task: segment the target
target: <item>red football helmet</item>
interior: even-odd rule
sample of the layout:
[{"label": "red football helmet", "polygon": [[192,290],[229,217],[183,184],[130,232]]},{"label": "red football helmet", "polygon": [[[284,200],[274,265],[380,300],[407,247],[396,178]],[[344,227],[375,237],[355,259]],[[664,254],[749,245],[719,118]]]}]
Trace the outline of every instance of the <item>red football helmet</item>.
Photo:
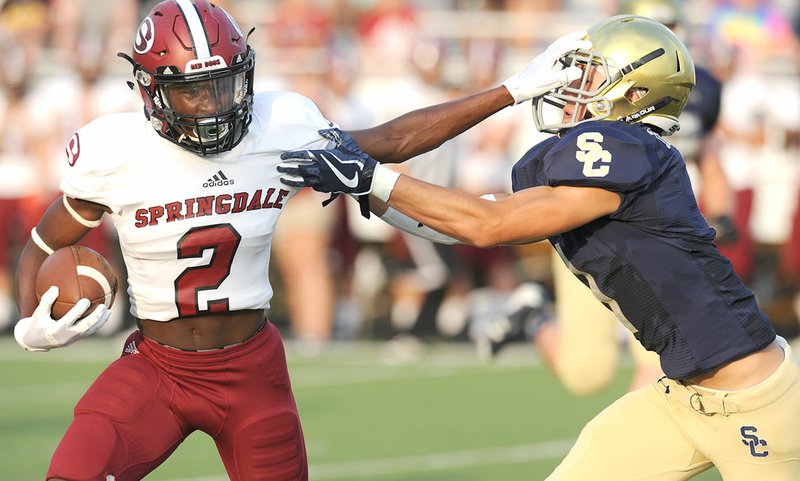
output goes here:
[{"label": "red football helmet", "polygon": [[160,135],[186,149],[202,155],[215,154],[227,151],[238,145],[247,132],[252,116],[253,76],[255,53],[247,43],[247,39],[231,16],[223,9],[205,0],[166,0],[154,6],[139,27],[134,40],[132,57],[122,53],[118,54],[133,64],[133,73],[143,98],[145,114]]}]

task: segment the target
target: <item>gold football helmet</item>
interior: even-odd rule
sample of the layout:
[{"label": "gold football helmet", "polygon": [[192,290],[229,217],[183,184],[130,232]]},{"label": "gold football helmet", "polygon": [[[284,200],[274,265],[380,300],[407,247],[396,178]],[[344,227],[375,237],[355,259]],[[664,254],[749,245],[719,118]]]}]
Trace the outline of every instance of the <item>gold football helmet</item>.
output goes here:
[{"label": "gold football helmet", "polygon": [[[539,131],[557,133],[586,121],[604,119],[646,123],[659,129],[663,135],[670,135],[679,129],[678,117],[686,105],[690,93],[695,84],[695,77],[693,61],[687,49],[671,30],[661,23],[645,17],[628,15],[618,15],[597,23],[588,30],[588,38],[592,43],[592,49],[569,52],[559,60],[562,67],[578,66],[584,70],[584,76],[566,85],[557,87],[533,102],[534,120]],[[553,118],[552,105],[561,110],[557,118]]]}]

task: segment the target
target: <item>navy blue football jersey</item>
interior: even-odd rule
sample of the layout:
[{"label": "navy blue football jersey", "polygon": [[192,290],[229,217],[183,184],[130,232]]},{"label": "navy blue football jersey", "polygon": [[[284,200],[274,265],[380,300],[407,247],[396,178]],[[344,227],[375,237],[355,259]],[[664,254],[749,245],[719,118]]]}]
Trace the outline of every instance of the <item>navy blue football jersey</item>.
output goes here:
[{"label": "navy blue football jersey", "polygon": [[699,154],[703,139],[715,128],[719,114],[721,101],[722,85],[710,72],[703,68],[695,66],[696,84],[689,97],[688,102],[679,120],[681,128],[670,137],[670,143],[677,148],[687,162],[700,162]]},{"label": "navy blue football jersey", "polygon": [[582,186],[602,188],[619,194],[622,203],[615,213],[549,239],[573,272],[607,305],[646,348],[659,354],[663,371],[672,379],[686,379],[712,370],[764,347],[775,339],[775,331],[757,304],[753,294],[735,274],[729,261],[720,254],[713,243],[714,233],[698,210],[684,162],[678,150],[644,125],[612,121],[595,121],[581,124],[567,131],[561,138],[553,137],[532,148],[513,168],[512,184],[514,192],[536,186]]}]

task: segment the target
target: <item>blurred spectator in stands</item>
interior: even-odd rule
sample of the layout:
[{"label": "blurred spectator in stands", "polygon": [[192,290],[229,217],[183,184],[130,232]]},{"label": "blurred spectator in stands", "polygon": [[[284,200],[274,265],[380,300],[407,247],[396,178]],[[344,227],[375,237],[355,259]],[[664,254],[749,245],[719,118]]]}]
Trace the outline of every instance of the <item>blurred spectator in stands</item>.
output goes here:
[{"label": "blurred spectator in stands", "polygon": [[[327,118],[336,119],[338,124],[346,129],[360,129],[367,128],[375,124],[373,108],[360,97],[355,94],[353,87],[359,71],[359,60],[353,35],[347,23],[343,23],[337,28],[339,32],[329,50],[325,64],[323,89],[319,101],[319,107]],[[331,233],[332,255],[331,264],[335,270],[337,295],[332,336],[344,339],[352,339],[360,334],[363,326],[362,321],[367,305],[359,305],[359,296],[353,292],[354,260],[361,245],[356,240],[350,228],[351,218],[356,222],[362,219],[356,201],[348,197],[343,197],[326,208],[331,216],[336,217]],[[340,14],[336,21],[347,22],[352,20],[351,15],[341,14],[341,8],[337,8]],[[378,279],[373,278],[370,282],[373,286],[382,284]]]},{"label": "blurred spectator in stands", "polygon": [[511,13],[508,19],[510,23],[509,27],[512,33],[511,37],[509,41],[510,46],[519,48],[528,49],[535,43],[530,31],[533,25],[543,25],[547,20],[550,14],[564,10],[564,4],[563,0],[541,0],[537,1],[523,0],[505,0],[502,4],[502,8]]},{"label": "blurred spectator in stands", "polygon": [[[332,336],[336,293],[331,270],[331,233],[335,218],[335,209],[322,209],[320,204],[327,196],[305,188],[286,206],[273,240],[273,252],[285,291],[286,309],[294,347],[299,354],[312,356],[319,354]],[[325,91],[325,69],[329,47],[332,40],[331,19],[328,9],[322,3],[309,0],[280,0],[267,27],[274,61],[271,68],[280,70],[286,83],[282,88],[297,92],[317,101],[324,112],[322,101]],[[308,298],[308,292],[313,293],[313,299]]]},{"label": "blurred spectator in stands", "polygon": [[16,267],[15,261],[39,215],[38,177],[43,170],[37,163],[35,135],[36,126],[31,117],[28,102],[28,90],[30,67],[26,62],[22,44],[4,44],[2,48],[4,54],[0,61],[0,132],[0,331],[5,331],[18,316],[14,305],[13,278]]},{"label": "blurred spectator in stands", "polygon": [[[89,0],[50,0],[50,15],[52,26],[50,45],[59,58],[72,59],[76,52],[111,53],[127,50],[137,24],[140,3],[136,0],[105,0],[101,2]],[[92,43],[99,44],[99,47],[86,47]],[[113,57],[106,55],[104,59],[108,61]]]},{"label": "blurred spectator in stands", "polygon": [[[112,0],[101,5],[83,1],[71,2],[57,0],[53,5],[52,15],[59,18],[52,36],[54,50],[59,53],[60,64],[50,66],[53,74],[45,76],[36,84],[32,97],[41,165],[47,166],[37,174],[49,182],[39,182],[49,191],[44,193],[45,206],[60,195],[58,182],[65,167],[63,145],[78,128],[97,116],[113,112],[132,111],[141,109],[141,102],[136,93],[130,91],[126,85],[129,74],[128,65],[113,55],[117,50],[127,50],[138,15],[138,2],[131,0]],[[106,224],[93,230],[80,242],[107,257],[120,274],[125,274],[112,239],[113,231]],[[112,309],[112,316],[99,333],[106,335],[113,334],[121,329],[129,316],[124,302]]]},{"label": "blurred spectator in stands", "polygon": [[[0,3],[0,43],[3,47],[3,55],[14,54],[14,61],[19,66],[16,70],[16,75],[23,75],[33,69],[39,61],[44,47],[49,25],[48,2],[44,0],[7,0]],[[15,73],[10,71],[6,75],[12,75]]]},{"label": "blurred spectator in stands", "polygon": [[358,19],[357,28],[358,40],[363,52],[363,64],[366,69],[391,75],[398,72],[407,72],[409,59],[415,44],[418,27],[416,10],[408,0],[375,0],[372,5],[362,12]]},{"label": "blurred spectator in stands", "polygon": [[737,207],[736,225],[740,235],[739,241],[731,247],[722,246],[721,251],[731,259],[737,272],[753,289],[778,330],[784,335],[789,335],[780,326],[788,324],[796,325],[779,268],[780,247],[790,241],[791,223],[800,174],[798,170],[797,152],[791,148],[791,140],[798,129],[800,106],[796,61],[798,42],[792,29],[789,15],[773,2],[753,0],[717,2],[709,24],[709,44],[717,50],[711,58],[716,60],[717,70],[727,76],[724,85],[720,120],[722,139],[719,145],[720,159],[736,193]]},{"label": "blurred spectator in stands", "polygon": [[708,24],[709,30],[709,46],[713,51],[711,58],[717,74],[724,82],[729,75],[758,69],[771,57],[784,57],[790,55],[797,46],[790,19],[787,13],[770,0],[717,0],[711,12]]},{"label": "blurred spectator in stands", "polygon": [[[517,132],[520,114],[529,116],[529,112],[520,113],[517,109],[508,109],[498,113],[461,135],[457,173],[454,185],[460,190],[476,194],[488,192],[504,192],[510,189],[509,173],[516,157],[511,156],[511,143]],[[466,245],[454,245],[454,249],[458,276],[469,284],[468,313],[471,333],[499,314],[500,308],[520,281],[516,266],[516,248],[507,246],[484,250]],[[464,93],[477,92],[501,81],[500,72],[505,52],[505,44],[500,38],[468,38],[463,41],[464,80],[461,86]],[[485,9],[491,10],[494,6],[486,4]],[[448,304],[455,298],[448,298]]]},{"label": "blurred spectator in stands", "polygon": [[[285,206],[273,238],[273,253],[276,264],[280,271],[291,335],[295,342],[291,344],[299,354],[310,356],[319,355],[332,336],[336,290],[332,279],[331,258],[331,235],[336,213],[335,208],[322,208],[319,204],[329,196],[304,188]],[[289,76],[289,89],[315,99],[323,98],[323,72],[295,73]],[[309,292],[314,294],[309,299]]]},{"label": "blurred spectator in stands", "polygon": [[320,73],[325,61],[326,47],[330,44],[332,37],[332,18],[330,14],[330,7],[324,2],[317,2],[313,0],[279,0],[267,25],[267,30],[271,44],[274,59],[285,70],[313,70]]}]

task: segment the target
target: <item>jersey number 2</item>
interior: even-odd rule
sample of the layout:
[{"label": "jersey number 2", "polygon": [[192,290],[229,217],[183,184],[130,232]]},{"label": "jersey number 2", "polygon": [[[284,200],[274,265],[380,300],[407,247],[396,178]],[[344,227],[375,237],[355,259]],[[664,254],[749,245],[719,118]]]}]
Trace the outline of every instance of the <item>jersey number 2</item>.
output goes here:
[{"label": "jersey number 2", "polygon": [[175,279],[175,288],[176,302],[179,317],[195,316],[204,313],[221,313],[229,311],[229,298],[211,300],[207,301],[207,310],[201,310],[198,297],[200,291],[217,289],[230,274],[232,262],[241,240],[241,236],[230,223],[199,227],[190,230],[177,242],[177,257],[181,259],[202,257],[203,253],[208,249],[212,250],[211,260],[207,265],[187,268]]}]

